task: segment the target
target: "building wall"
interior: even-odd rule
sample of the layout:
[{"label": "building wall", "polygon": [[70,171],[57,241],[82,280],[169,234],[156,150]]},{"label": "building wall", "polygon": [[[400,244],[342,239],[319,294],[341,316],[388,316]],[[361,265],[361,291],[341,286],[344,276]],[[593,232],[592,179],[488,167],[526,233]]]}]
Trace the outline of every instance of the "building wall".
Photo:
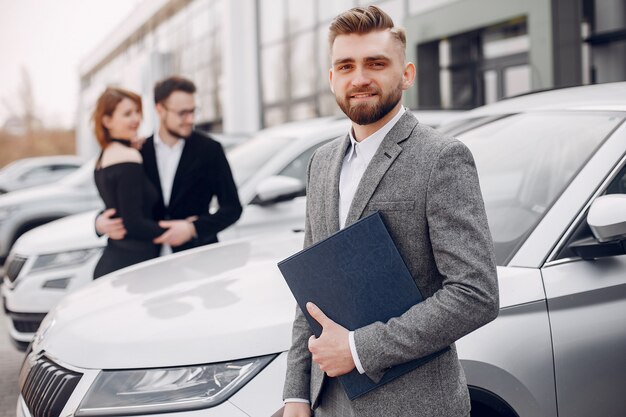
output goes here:
[{"label": "building wall", "polygon": [[227,0],[146,0],[134,15],[111,34],[111,38],[87,57],[81,71],[82,87],[78,112],[78,151],[83,156],[94,155],[97,149],[90,126],[89,117],[96,99],[107,85],[118,85],[141,93],[146,111],[142,134],[149,135],[158,124],[153,110],[152,87],[157,80],[172,74],[181,74],[194,80],[198,87],[197,99],[200,109],[196,121],[202,128],[236,134],[244,134],[284,122],[340,113],[327,83],[330,60],[327,42],[328,26],[337,14],[351,7],[376,3],[407,31],[407,57],[416,64],[418,71],[416,85],[405,94],[405,104],[413,108],[470,108],[526,91],[587,83],[626,80],[626,0]]}]

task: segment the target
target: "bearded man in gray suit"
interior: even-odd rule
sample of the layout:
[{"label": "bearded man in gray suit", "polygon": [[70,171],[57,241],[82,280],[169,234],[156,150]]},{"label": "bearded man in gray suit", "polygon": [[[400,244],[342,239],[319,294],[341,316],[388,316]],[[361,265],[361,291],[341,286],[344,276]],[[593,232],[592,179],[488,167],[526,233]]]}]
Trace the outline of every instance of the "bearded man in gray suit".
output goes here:
[{"label": "bearded man in gray suit", "polygon": [[[471,153],[463,144],[420,124],[401,104],[402,93],[412,85],[415,77],[415,66],[405,61],[405,31],[395,27],[390,17],[376,6],[350,9],[337,17],[331,25],[329,38],[332,61],[330,83],[338,104],[353,122],[351,133],[316,150],[309,165],[305,248],[376,210],[381,212],[391,235],[425,300],[385,323],[379,322],[350,331],[335,323],[310,302],[306,309],[324,328],[319,339],[313,335],[301,311],[297,308],[284,391],[284,417],[309,417],[314,409],[316,417],[468,416],[470,412],[469,393],[453,342],[494,319],[499,312],[495,259],[475,166]],[[442,350],[450,345],[449,350],[422,366],[350,402],[336,378],[356,368],[377,383],[389,367]]]}]

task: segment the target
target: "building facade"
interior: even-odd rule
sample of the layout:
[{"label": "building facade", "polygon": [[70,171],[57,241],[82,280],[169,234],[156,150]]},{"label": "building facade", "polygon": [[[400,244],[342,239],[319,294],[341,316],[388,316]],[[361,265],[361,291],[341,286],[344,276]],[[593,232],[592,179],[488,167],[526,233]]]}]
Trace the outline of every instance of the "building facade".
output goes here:
[{"label": "building facade", "polygon": [[199,109],[196,122],[201,129],[234,134],[244,134],[285,122],[335,114],[339,112],[328,86],[329,55],[327,41],[328,27],[334,16],[351,7],[376,3],[407,29],[407,57],[417,64],[417,85],[405,94],[405,101],[411,108],[434,109],[467,109],[529,91],[592,83],[626,80],[626,0],[213,0],[146,0],[97,48],[81,63],[81,85],[77,132],[79,154],[86,156],[96,153],[89,117],[96,99],[107,85],[117,85],[140,92],[144,100],[145,112],[144,134],[148,134],[156,127],[151,86],[158,80],[172,74],[180,74],[195,80]]}]

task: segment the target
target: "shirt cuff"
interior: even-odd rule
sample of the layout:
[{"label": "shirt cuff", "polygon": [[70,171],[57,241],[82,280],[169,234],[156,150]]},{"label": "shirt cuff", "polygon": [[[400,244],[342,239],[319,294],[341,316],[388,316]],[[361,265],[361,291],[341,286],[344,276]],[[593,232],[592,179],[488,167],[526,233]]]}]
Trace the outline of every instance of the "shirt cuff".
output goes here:
[{"label": "shirt cuff", "polygon": [[365,372],[358,356],[358,354],[356,348],[354,337],[354,331],[350,331],[349,334],[349,344],[353,360],[355,364],[356,368],[360,374],[364,374]]},{"label": "shirt cuff", "polygon": [[284,400],[284,404],[289,403],[303,403],[310,404],[310,401],[306,399],[294,398],[288,398]]}]

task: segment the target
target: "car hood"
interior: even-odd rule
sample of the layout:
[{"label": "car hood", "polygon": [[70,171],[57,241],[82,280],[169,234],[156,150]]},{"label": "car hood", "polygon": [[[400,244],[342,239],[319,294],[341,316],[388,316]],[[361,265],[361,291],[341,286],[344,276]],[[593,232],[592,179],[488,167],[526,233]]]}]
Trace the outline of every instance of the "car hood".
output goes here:
[{"label": "car hood", "polygon": [[88,286],[68,296],[46,317],[34,341],[34,351],[44,350],[52,357],[75,367],[105,369],[145,368],[218,362],[285,351],[290,347],[290,332],[295,310],[295,302],[276,265],[277,260],[283,259],[302,248],[303,234],[293,234],[228,242],[195,249],[133,266],[99,279]]},{"label": "car hood", "polygon": [[[286,351],[291,343],[291,331],[296,303],[275,264],[302,248],[302,234],[292,234],[233,241],[195,249],[133,266],[99,279],[87,287],[68,296],[45,318],[33,342],[34,352],[45,351],[52,358],[76,367],[92,369],[119,369],[179,366],[226,361]],[[544,299],[544,294],[538,269],[498,267],[501,308]]]},{"label": "car hood", "polygon": [[63,195],[77,191],[72,188],[65,185],[55,184],[46,185],[29,188],[22,190],[17,190],[0,196],[0,208],[4,207],[31,203],[34,201],[40,201],[53,198],[63,198]]},{"label": "car hood", "polygon": [[103,246],[106,244],[106,237],[98,237],[95,231],[95,218],[99,211],[99,209],[75,215],[65,217],[38,227],[27,232],[20,237],[14,245],[12,251],[23,256],[28,256],[54,252],[63,252]]}]

